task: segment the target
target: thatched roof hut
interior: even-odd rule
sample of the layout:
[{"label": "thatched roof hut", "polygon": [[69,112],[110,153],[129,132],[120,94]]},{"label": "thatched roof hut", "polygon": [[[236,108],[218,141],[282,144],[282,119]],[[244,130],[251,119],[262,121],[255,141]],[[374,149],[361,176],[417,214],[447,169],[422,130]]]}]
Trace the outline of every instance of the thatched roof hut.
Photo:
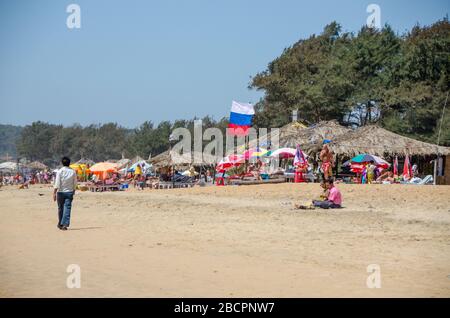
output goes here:
[{"label": "thatched roof hut", "polygon": [[[348,134],[352,130],[341,125],[336,121],[322,121],[308,127],[299,123],[290,123],[280,128],[277,133],[274,134],[274,138],[278,136],[279,142],[279,147],[281,148],[285,147],[294,148],[299,144],[303,151],[309,154],[320,151],[322,144],[325,139],[333,140],[342,135]],[[269,134],[260,138],[260,144],[262,140],[271,138],[271,133],[269,130]],[[249,143],[249,147],[253,148],[257,146],[256,140]],[[271,146],[274,146],[273,141]]]},{"label": "thatched roof hut", "polygon": [[[204,154],[197,154],[197,156],[195,152],[192,152],[190,157],[184,157],[177,153],[172,151],[172,153],[168,150],[150,159],[149,161],[155,168],[164,167],[174,166],[177,168],[185,168],[190,166],[194,166],[211,165],[221,160],[223,158],[216,158],[215,156]],[[199,163],[193,160],[197,157],[203,158],[203,161]]]},{"label": "thatched roof hut", "polygon": [[122,159],[121,159],[116,162],[118,166],[118,169],[122,169],[128,166],[131,166],[132,165],[132,161],[130,159],[124,158]]},{"label": "thatched roof hut", "polygon": [[35,162],[30,162],[32,163],[25,165],[29,168],[35,170],[44,170],[48,168],[46,165],[38,161],[33,161]]},{"label": "thatched roof hut", "polygon": [[77,164],[83,164],[91,166],[95,164],[95,162],[93,160],[85,158],[82,158],[75,163]]},{"label": "thatched roof hut", "polygon": [[387,155],[419,155],[423,156],[428,155],[450,155],[450,148],[424,142],[420,141],[394,133],[376,125],[368,125],[347,133],[335,139],[329,146],[332,151],[339,155],[344,155],[353,156],[358,154],[367,153],[380,156]]},{"label": "thatched roof hut", "polygon": [[0,172],[6,172],[10,173],[16,171],[18,168],[18,166],[16,162],[2,162],[4,163],[0,163]]}]

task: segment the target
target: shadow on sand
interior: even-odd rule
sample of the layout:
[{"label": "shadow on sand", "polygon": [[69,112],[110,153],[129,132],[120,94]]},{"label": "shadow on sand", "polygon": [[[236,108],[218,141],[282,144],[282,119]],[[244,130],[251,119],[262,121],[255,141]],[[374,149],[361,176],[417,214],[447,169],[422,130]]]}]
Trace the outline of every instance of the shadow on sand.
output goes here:
[{"label": "shadow on sand", "polygon": [[86,227],[84,228],[68,228],[69,231],[74,231],[89,230],[101,229],[104,227]]}]

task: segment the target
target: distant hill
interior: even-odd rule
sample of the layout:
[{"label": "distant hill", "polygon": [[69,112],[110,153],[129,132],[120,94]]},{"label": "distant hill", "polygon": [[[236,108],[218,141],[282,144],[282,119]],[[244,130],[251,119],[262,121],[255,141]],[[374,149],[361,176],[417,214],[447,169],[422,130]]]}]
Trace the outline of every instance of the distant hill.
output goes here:
[{"label": "distant hill", "polygon": [[6,161],[8,156],[11,157],[9,160],[15,159],[17,155],[16,146],[16,142],[18,138],[19,138],[23,128],[19,126],[7,125],[0,124],[0,161]]}]

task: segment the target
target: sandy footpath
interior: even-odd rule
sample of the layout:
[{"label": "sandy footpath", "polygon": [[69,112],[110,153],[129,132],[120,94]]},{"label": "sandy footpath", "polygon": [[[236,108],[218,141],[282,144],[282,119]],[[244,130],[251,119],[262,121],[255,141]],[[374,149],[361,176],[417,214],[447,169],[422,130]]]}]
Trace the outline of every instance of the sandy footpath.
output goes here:
[{"label": "sandy footpath", "polygon": [[[340,185],[344,198],[345,209],[337,211],[296,211],[292,209],[293,202],[304,202],[320,195],[318,184],[279,184],[256,186],[195,188],[191,189],[130,191],[117,193],[96,193],[78,192],[75,198],[71,230],[64,232],[57,229],[56,207],[51,198],[51,187],[33,186],[27,190],[19,190],[15,187],[0,187],[0,297],[296,297],[326,296],[393,297],[450,297],[450,186],[354,185]],[[81,267],[81,289],[70,289],[66,287],[67,267],[72,263]],[[370,289],[366,287],[367,267],[377,263],[381,269],[381,289]]]}]

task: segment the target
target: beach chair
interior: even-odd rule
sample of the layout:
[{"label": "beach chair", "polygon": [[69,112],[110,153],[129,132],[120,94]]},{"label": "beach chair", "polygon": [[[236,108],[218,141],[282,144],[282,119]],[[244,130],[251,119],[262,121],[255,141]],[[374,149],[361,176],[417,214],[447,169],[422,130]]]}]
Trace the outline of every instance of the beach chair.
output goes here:
[{"label": "beach chair", "polygon": [[423,178],[424,179],[416,178],[421,180],[415,180],[410,183],[412,184],[421,185],[432,184],[434,180],[432,175],[428,175]]}]

